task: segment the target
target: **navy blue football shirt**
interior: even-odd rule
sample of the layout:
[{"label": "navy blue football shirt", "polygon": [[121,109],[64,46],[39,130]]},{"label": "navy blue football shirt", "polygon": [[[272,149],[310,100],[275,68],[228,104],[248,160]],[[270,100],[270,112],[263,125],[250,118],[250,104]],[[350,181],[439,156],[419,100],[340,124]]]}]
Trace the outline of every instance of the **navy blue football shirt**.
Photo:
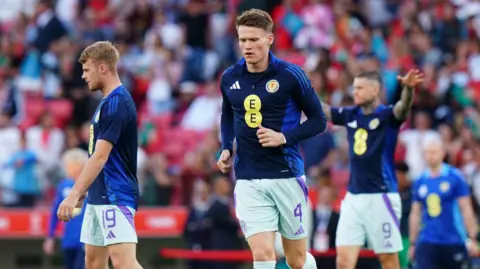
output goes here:
[{"label": "navy blue football shirt", "polygon": [[422,228],[420,232],[418,242],[425,242],[446,245],[464,245],[467,238],[466,230],[457,200],[462,197],[466,197],[470,195],[470,188],[459,170],[447,164],[442,165],[441,173],[437,176],[432,175],[431,171],[427,171],[421,175],[421,177],[414,182],[414,186],[412,190],[413,201],[421,203],[423,211],[422,218]]},{"label": "navy blue football shirt", "polygon": [[[298,142],[316,135],[324,130],[326,126],[326,117],[322,110],[321,104],[305,73],[298,66],[276,58],[270,51],[268,68],[264,72],[256,73],[250,73],[247,69],[245,59],[241,60],[227,69],[221,79],[221,89],[223,97],[221,124],[222,148],[232,150],[233,146],[233,140],[236,139],[237,147],[235,163],[235,174],[238,179],[272,179],[298,177],[304,175],[304,165],[300,152]],[[279,147],[262,147],[256,134],[260,125],[284,134],[287,143]],[[302,110],[308,119],[300,125]]]},{"label": "navy blue football shirt", "polygon": [[104,167],[97,178],[93,182],[88,191],[88,203],[98,205],[110,204],[128,206],[137,209],[137,205],[139,197],[139,190],[137,176],[137,151],[138,147],[137,128],[137,118],[136,107],[130,94],[123,85],[117,88],[101,101],[92,119],[90,129],[89,154],[93,154],[97,140],[105,140],[113,144],[113,147],[109,157]]},{"label": "navy blue football shirt", "polygon": [[403,122],[396,119],[393,113],[393,106],[388,106],[380,105],[372,114],[364,115],[360,107],[356,107],[331,108],[331,115],[333,124],[346,126],[349,145],[350,167],[350,177],[348,191],[355,194],[362,193],[377,193],[398,192],[394,158],[399,129]]}]

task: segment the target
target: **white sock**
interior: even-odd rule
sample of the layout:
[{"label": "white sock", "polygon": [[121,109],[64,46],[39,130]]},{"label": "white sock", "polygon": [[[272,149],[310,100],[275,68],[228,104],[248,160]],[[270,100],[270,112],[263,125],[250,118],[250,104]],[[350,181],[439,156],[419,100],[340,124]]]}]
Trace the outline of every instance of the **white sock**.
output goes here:
[{"label": "white sock", "polygon": [[275,269],[276,263],[275,261],[264,261],[258,262],[260,261],[255,261],[253,265],[253,268],[256,269]]},{"label": "white sock", "polygon": [[308,252],[306,254],[306,261],[303,267],[303,269],[317,269],[316,261],[312,254]]}]

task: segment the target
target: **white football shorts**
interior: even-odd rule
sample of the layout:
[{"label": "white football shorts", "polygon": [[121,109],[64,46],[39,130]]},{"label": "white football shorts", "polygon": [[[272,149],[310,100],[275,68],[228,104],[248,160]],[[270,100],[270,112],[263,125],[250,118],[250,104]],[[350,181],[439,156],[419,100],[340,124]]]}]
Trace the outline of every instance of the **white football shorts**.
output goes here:
[{"label": "white football shorts", "polygon": [[398,193],[353,194],[348,192],[341,204],[340,217],[337,229],[336,238],[336,246],[362,246],[366,243],[376,254],[389,253],[396,253],[403,250],[403,245],[400,230],[401,204],[401,199]]},{"label": "white football shorts", "polygon": [[138,241],[134,223],[135,210],[132,208],[127,206],[109,205],[95,205],[87,204],[82,226],[81,235],[81,242],[87,244],[95,246],[106,246],[121,243],[137,243]]}]

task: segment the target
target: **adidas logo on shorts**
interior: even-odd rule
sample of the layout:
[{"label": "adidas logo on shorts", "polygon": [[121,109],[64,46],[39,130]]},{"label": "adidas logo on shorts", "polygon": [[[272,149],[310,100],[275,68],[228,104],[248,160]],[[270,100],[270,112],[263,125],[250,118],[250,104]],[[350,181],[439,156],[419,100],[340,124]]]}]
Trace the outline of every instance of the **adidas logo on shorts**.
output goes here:
[{"label": "adidas logo on shorts", "polygon": [[116,237],[112,231],[110,231],[107,236],[106,239],[112,239],[116,238]]}]

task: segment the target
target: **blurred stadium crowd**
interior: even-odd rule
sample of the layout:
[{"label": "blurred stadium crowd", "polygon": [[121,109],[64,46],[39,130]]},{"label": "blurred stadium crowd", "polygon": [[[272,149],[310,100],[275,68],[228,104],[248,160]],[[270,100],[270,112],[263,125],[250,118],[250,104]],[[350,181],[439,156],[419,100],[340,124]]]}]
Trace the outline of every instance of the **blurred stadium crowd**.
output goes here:
[{"label": "blurred stadium crowd", "polygon": [[[463,170],[471,185],[476,209],[480,200],[480,2],[465,0],[207,0],[0,0],[0,165],[1,205],[6,206],[34,206],[50,204],[55,183],[62,177],[60,157],[65,149],[76,147],[86,148],[88,140],[88,122],[101,96],[86,89],[77,60],[80,52],[86,45],[98,40],[113,40],[123,54],[119,66],[122,82],[130,89],[138,107],[140,124],[139,177],[142,188],[142,204],[150,206],[192,205],[202,211],[206,204],[204,183],[217,172],[215,164],[219,148],[218,128],[221,99],[217,81],[222,70],[238,59],[235,31],[235,16],[244,9],[257,8],[269,11],[276,23],[274,50],[277,56],[304,67],[320,99],[333,105],[350,105],[352,76],[362,70],[381,70],[384,82],[385,103],[395,103],[401,92],[395,77],[415,65],[425,73],[425,82],[417,91],[413,111],[400,136],[396,157],[402,190],[408,193],[408,182],[418,176],[425,167],[420,146],[429,136],[441,135],[448,152],[447,161]],[[329,127],[327,132],[301,143],[311,186],[311,202],[317,214],[313,233],[329,233],[320,216],[324,210],[337,210],[348,180],[348,153],[344,128]],[[329,248],[328,241],[316,236],[313,245],[317,249]]]}]

